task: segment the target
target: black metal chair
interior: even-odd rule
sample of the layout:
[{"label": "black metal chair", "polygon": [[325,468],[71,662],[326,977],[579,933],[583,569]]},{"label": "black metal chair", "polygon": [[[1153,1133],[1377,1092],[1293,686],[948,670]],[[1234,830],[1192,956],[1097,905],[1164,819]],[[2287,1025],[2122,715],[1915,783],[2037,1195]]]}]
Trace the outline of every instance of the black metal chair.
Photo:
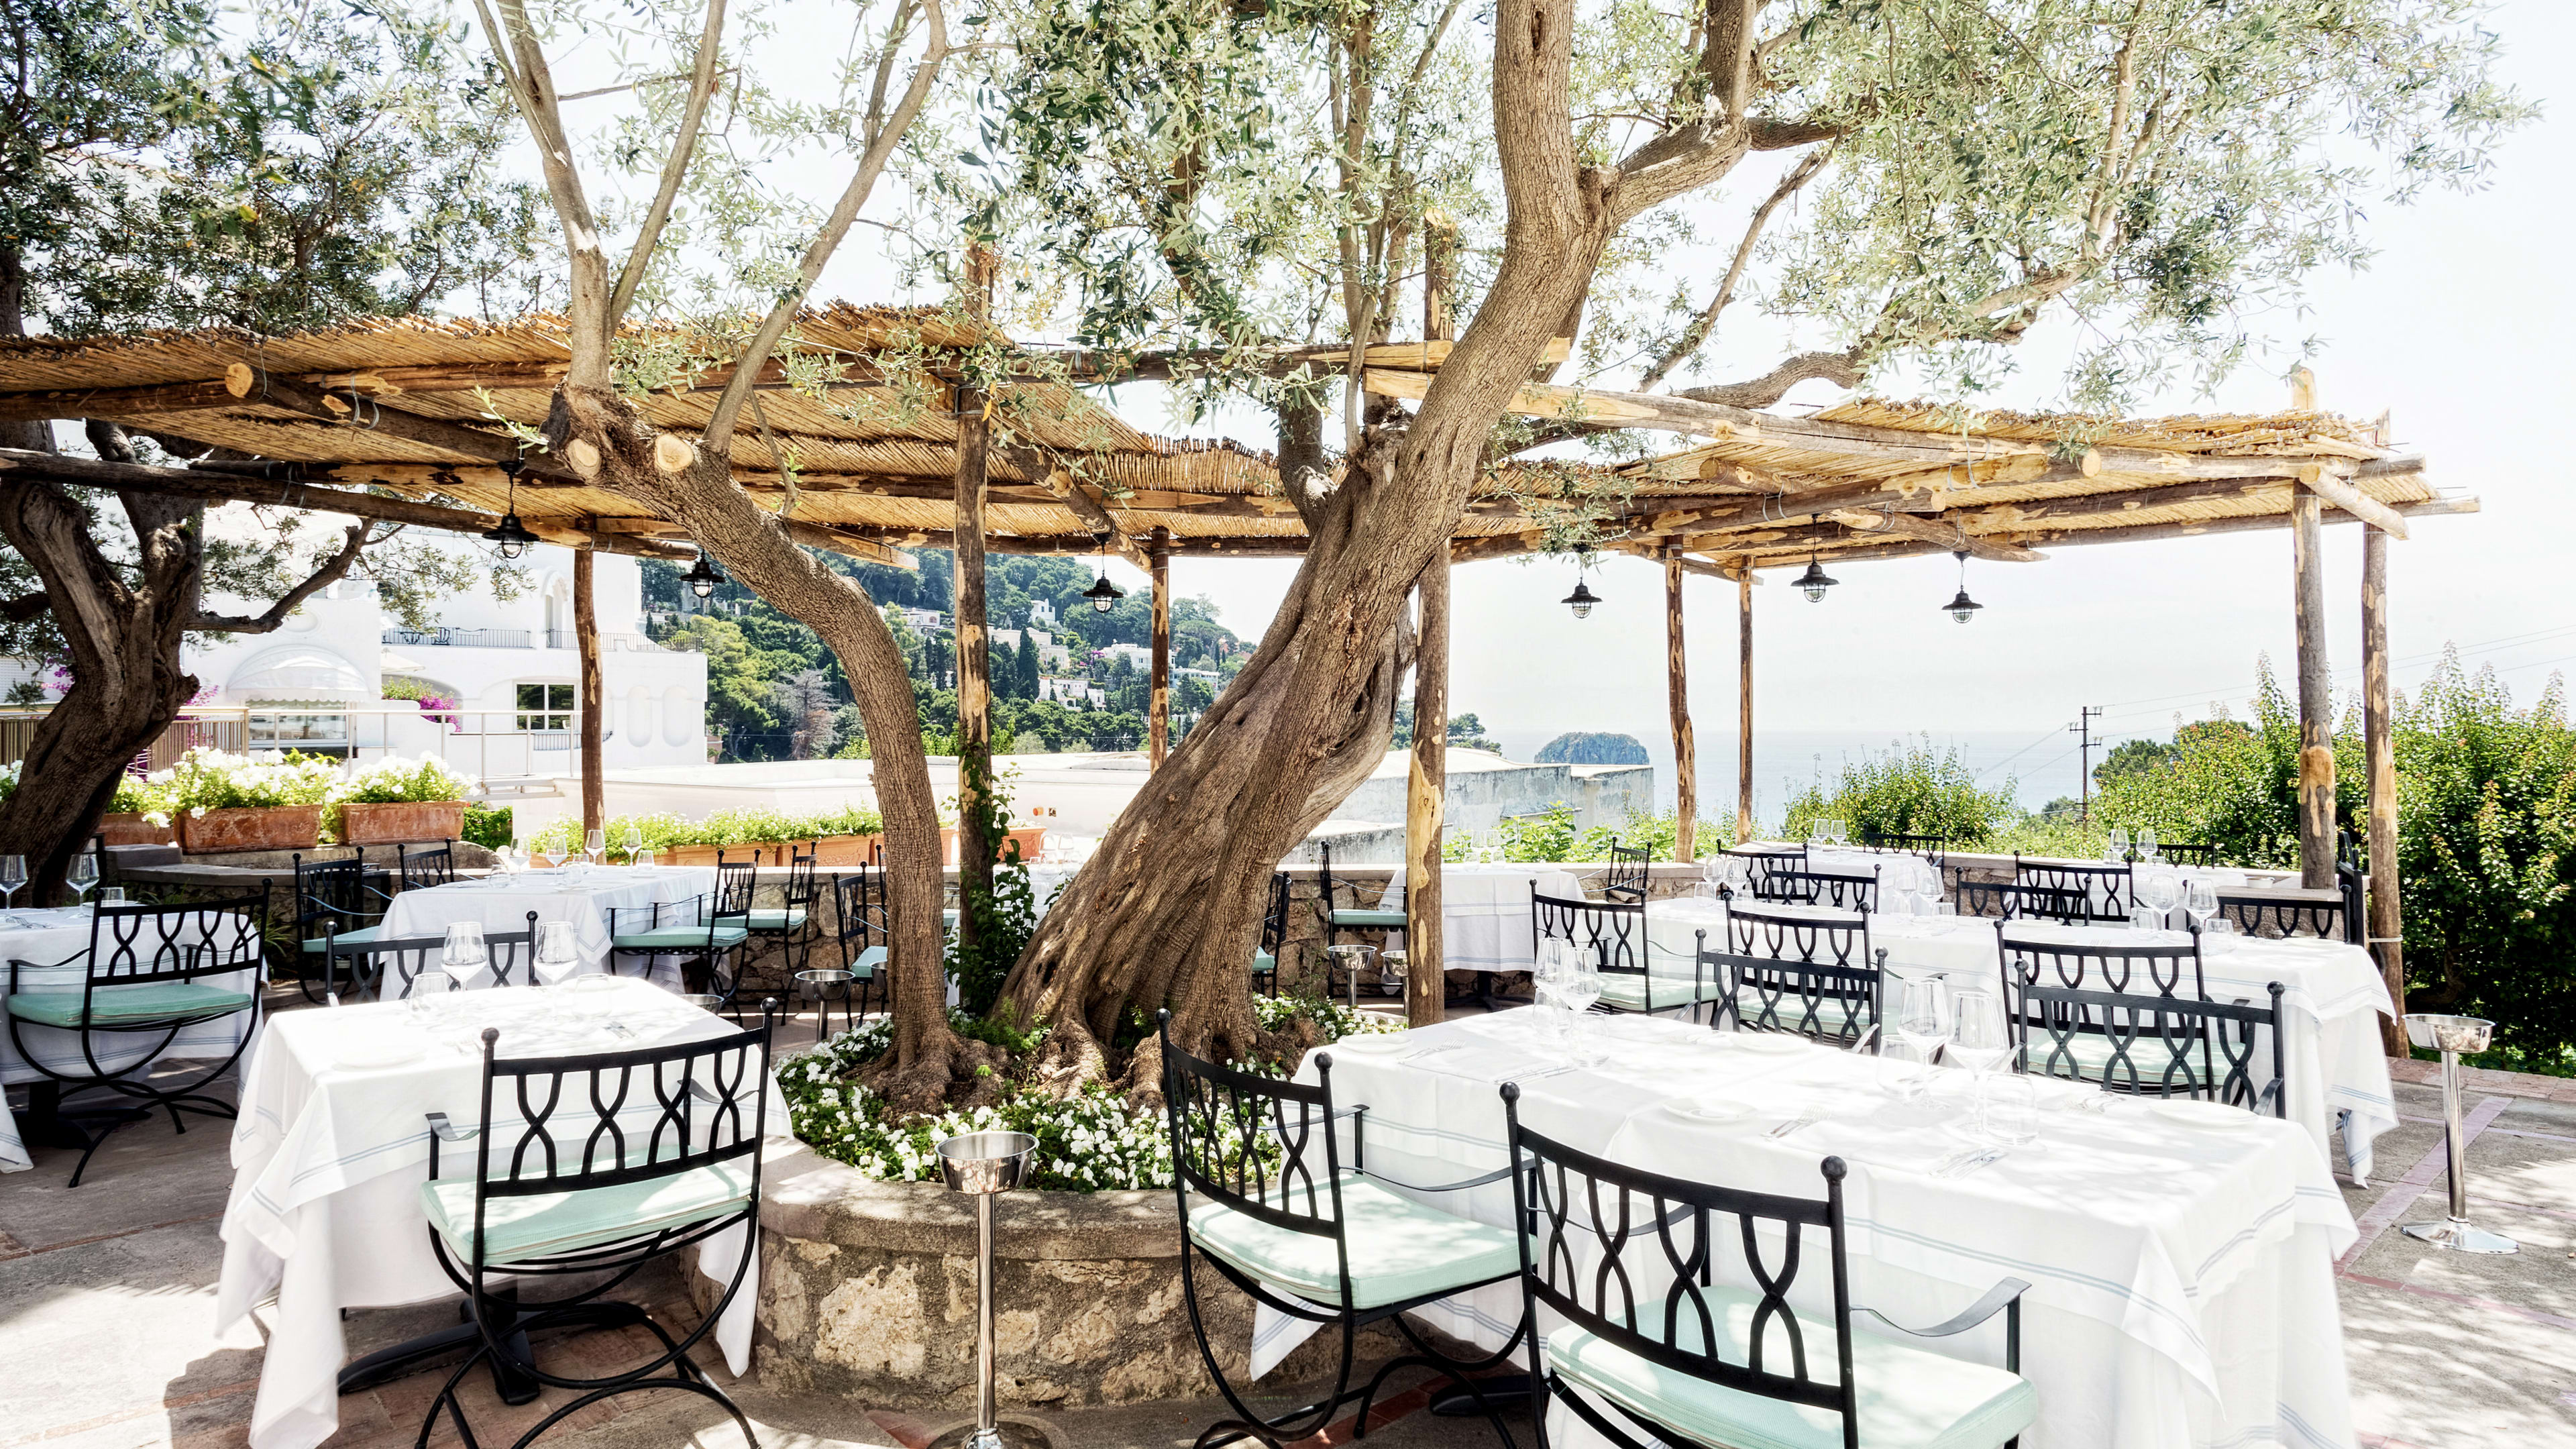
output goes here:
[{"label": "black metal chair", "polygon": [[[237,1107],[205,1091],[232,1068],[257,1032],[265,930],[264,894],[185,905],[99,903],[92,908],[89,945],[63,962],[8,961],[8,995],[0,1003],[14,1049],[55,1101],[51,1115],[82,1140],[83,1150],[66,1186],[77,1187],[90,1159],[114,1129],[149,1116],[154,1106],[167,1111],[175,1131],[185,1133],[182,1111],[231,1120]],[[153,1066],[185,1031],[245,1012],[252,1014],[239,1042],[211,1068],[174,1082],[153,1080]],[[64,972],[78,969],[78,986],[28,979],[33,972]],[[77,1052],[72,1054],[30,1032],[69,1033]],[[206,979],[237,974],[245,979],[229,986]],[[71,1098],[97,1096],[99,1103],[73,1104]]]},{"label": "black metal chair", "polygon": [[1747,862],[1748,888],[1755,899],[1765,899],[1763,893],[1768,876],[1781,871],[1803,871],[1807,865],[1807,848],[1802,844],[1787,846],[1736,846],[1721,853]]},{"label": "black metal chair", "polygon": [[1547,940],[1564,941],[1599,973],[1603,991],[1595,1008],[1611,1012],[1651,1014],[1690,1009],[1719,995],[1719,983],[1705,978],[1695,958],[1687,976],[1673,970],[1658,974],[1650,970],[1651,952],[1643,901],[1628,903],[1562,898],[1541,894],[1535,881],[1530,884],[1532,920],[1532,958],[1537,960]]},{"label": "black metal chair", "polygon": [[1646,849],[1615,846],[1610,847],[1610,860],[1601,889],[1602,898],[1606,901],[1621,903],[1641,903],[1647,899],[1649,884],[1649,853]]},{"label": "black metal chair", "polygon": [[[2158,854],[2168,864],[2188,866],[2216,867],[2228,864],[2221,856],[2221,847],[2214,844],[2158,842]],[[2129,857],[2132,864],[2136,863],[2137,857],[2134,850]]]},{"label": "black metal chair", "polygon": [[[1321,1431],[1342,1405],[1356,1399],[1361,1424],[1391,1374],[1410,1366],[1452,1374],[1509,1449],[1513,1438],[1499,1417],[1501,1394],[1487,1395],[1477,1377],[1509,1360],[1527,1331],[1527,1320],[1494,1355],[1459,1361],[1430,1346],[1403,1314],[1460,1292],[1513,1278],[1521,1254],[1512,1232],[1441,1211],[1386,1188],[1365,1170],[1362,1109],[1335,1111],[1329,1051],[1316,1056],[1318,1082],[1311,1086],[1204,1061],[1170,1041],[1168,1011],[1158,1018],[1181,1236],[1184,1298],[1205,1366],[1234,1416],[1209,1426],[1196,1440],[1198,1448],[1250,1438],[1273,1448]],[[1245,1401],[1211,1342],[1201,1295],[1202,1266],[1275,1312],[1339,1332],[1338,1364],[1323,1398],[1265,1416]],[[1384,1364],[1364,1387],[1353,1387],[1358,1331],[1382,1322],[1414,1350]],[[1452,1191],[1500,1180],[1507,1168],[1473,1180],[1412,1191]],[[1345,1168],[1337,1127],[1346,1122],[1351,1153]]]},{"label": "black metal chair", "polygon": [[1959,915],[2000,920],[2043,920],[2072,925],[2102,924],[2086,890],[2018,884],[1961,880],[1954,885]]},{"label": "black metal chair", "polygon": [[845,870],[834,878],[835,931],[843,969],[852,972],[851,995],[857,1011],[865,1016],[871,996],[880,1010],[891,1010],[890,941],[882,870],[873,866]]},{"label": "black metal chair", "polygon": [[1921,855],[1937,869],[1945,866],[1948,843],[1946,836],[1935,834],[1884,832],[1863,829],[1860,844],[1869,849]]},{"label": "black metal chair", "polygon": [[793,850],[790,846],[786,880],[782,886],[780,908],[755,908],[749,911],[748,928],[752,936],[776,940],[780,945],[787,974],[792,979],[795,973],[805,968],[820,927],[818,911],[817,852]]},{"label": "black metal chair", "polygon": [[[609,1053],[508,1059],[498,1056],[498,1030],[484,1030],[480,1125],[463,1129],[432,1112],[430,1177],[419,1193],[441,1269],[461,1288],[480,1339],[431,1400],[419,1438],[426,1443],[443,1410],[467,1446],[475,1444],[457,1389],[479,1364],[575,1393],[516,1440],[521,1449],[567,1417],[616,1394],[677,1389],[713,1400],[757,1443],[748,1419],[691,1359],[689,1350],[711,1332],[743,1283],[760,1241],[757,1220],[773,1013],[765,1009],[761,1023],[709,1039]],[[740,1230],[740,1255],[721,1293],[694,1329],[677,1339],[644,1309],[605,1297],[655,1262],[728,1230]],[[528,1347],[528,1336],[551,1328],[645,1328],[661,1346],[646,1362],[614,1373],[578,1376],[549,1369]],[[474,1140],[472,1176],[442,1176],[441,1147]],[[560,1297],[529,1302],[526,1285],[568,1280]]]},{"label": "black metal chair", "polygon": [[[1997,922],[2000,980],[2006,1012],[2013,1016],[2016,1036],[2046,1025],[2022,1004],[2032,988],[2129,998],[2150,996],[2179,1001],[2207,1001],[2203,961],[2196,932],[2181,944],[2157,943],[2142,935],[2139,940],[2080,944],[2015,937],[2008,922]],[[2108,1057],[2108,1041],[2098,1034],[2071,1042],[2068,1048],[2098,1065]]]},{"label": "black metal chair", "polygon": [[1867,915],[1753,903],[1730,907],[1722,951],[1708,951],[1705,931],[1696,933],[1696,948],[1706,969],[1719,976],[1721,1026],[1731,1018],[1735,1029],[1790,1032],[1848,1047],[1880,1020],[1886,952],[1872,946]]},{"label": "black metal chair", "polygon": [[1402,934],[1406,925],[1406,913],[1402,907],[1337,907],[1335,903],[1336,885],[1333,874],[1330,843],[1321,843],[1319,847],[1319,909],[1323,920],[1326,947],[1340,944],[1344,932],[1378,932]]},{"label": "black metal chair", "polygon": [[2276,939],[2302,936],[2349,942],[2354,934],[2349,925],[2353,918],[2342,895],[2331,901],[2219,892],[2216,897],[2220,917],[2230,921],[2238,933],[2248,937]]},{"label": "black metal chair", "polygon": [[309,1002],[318,1004],[324,999],[314,973],[326,932],[345,944],[381,938],[381,917],[392,895],[369,881],[363,846],[348,858],[306,863],[299,852],[292,857],[294,881],[292,902],[295,936],[299,944],[298,985]]},{"label": "black metal chair", "polygon": [[[1842,1158],[1820,1160],[1821,1198],[1730,1188],[1617,1164],[1532,1130],[1520,1120],[1518,1083],[1500,1087],[1506,1113],[1527,1325],[1545,1311],[1562,1322],[1531,1342],[1532,1412],[1543,1424],[1552,1400],[1620,1449],[1663,1445],[1904,1444],[2013,1445],[2036,1416],[2037,1392],[2019,1373],[2021,1280],[2007,1277],[1944,1323],[1913,1330],[1850,1300]],[[1863,1315],[1916,1340],[1954,1336],[1984,1324],[2003,1314],[2003,1369],[1953,1358],[1860,1328]],[[1802,1277],[1811,1264],[1826,1281],[1811,1288]]]},{"label": "black metal chair", "polygon": [[[732,1008],[738,984],[737,959],[748,938],[756,866],[749,861],[720,863],[714,891],[680,901],[611,910],[611,972],[622,957],[680,954],[688,957],[681,970],[686,990],[719,996],[724,1008]],[[645,912],[649,923],[640,929],[631,928],[630,917]]]},{"label": "black metal chair", "polygon": [[1831,909],[1864,912],[1876,911],[1879,900],[1879,875],[1876,868],[1867,873],[1805,869],[1773,870],[1755,884],[1756,900],[1826,906]]},{"label": "black metal chair", "polygon": [[2080,902],[2088,922],[2126,924],[2132,909],[2140,904],[2135,893],[2131,866],[2124,864],[2076,864],[2026,861],[2016,852],[2014,884],[2064,894],[2068,909]]},{"label": "black metal chair", "polygon": [[458,879],[452,840],[444,840],[434,846],[397,844],[397,869],[402,890],[426,888],[450,884]]},{"label": "black metal chair", "polygon": [[[409,997],[413,981],[442,960],[445,936],[390,940],[373,938],[357,941],[335,938],[326,931],[323,959],[326,1000],[335,1005],[354,999],[394,1000]],[[496,987],[538,984],[534,972],[535,944],[539,926],[538,912],[529,911],[522,932],[486,933],[487,969]]]},{"label": "black metal chair", "polygon": [[1255,985],[1261,987],[1267,996],[1276,997],[1279,977],[1278,958],[1285,945],[1291,897],[1291,878],[1286,871],[1274,871],[1271,878],[1269,898],[1250,972]]},{"label": "black metal chair", "polygon": [[[2269,1005],[2212,1002],[2169,995],[2092,991],[2034,984],[2019,987],[2007,1003],[2022,1070],[2127,1094],[2206,1099],[2286,1118],[2285,1047],[2280,1027],[2283,986],[2268,983]],[[2268,1046],[2270,1078],[2256,1082],[2257,1058]]]}]

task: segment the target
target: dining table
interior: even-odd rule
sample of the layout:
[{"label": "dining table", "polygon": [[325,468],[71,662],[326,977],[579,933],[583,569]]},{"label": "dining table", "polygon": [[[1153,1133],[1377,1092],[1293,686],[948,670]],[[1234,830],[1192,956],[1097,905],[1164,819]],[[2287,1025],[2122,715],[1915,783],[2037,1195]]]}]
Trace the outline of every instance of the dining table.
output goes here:
[{"label": "dining table", "polygon": [[[1439,1192],[1509,1165],[1501,1084],[1518,1083],[1523,1126],[1627,1167],[1758,1192],[1823,1197],[1823,1159],[1843,1159],[1851,1299],[1909,1325],[1939,1323],[2009,1276],[2026,1281],[2020,1369],[2037,1390],[2038,1418],[2020,1441],[2029,1449],[2201,1449],[2258,1443],[2346,1448],[2355,1444],[2332,1265],[2358,1232],[2339,1190],[2296,1124],[2218,1104],[2123,1099],[2057,1082],[2026,1078],[2036,1139],[1996,1155],[1979,1153],[1967,1073],[1841,1051],[1782,1034],[1723,1032],[1673,1018],[1589,1015],[1572,1044],[1528,1008],[1348,1039],[1307,1055],[1296,1080],[1330,1083],[1342,1133],[1363,1132],[1366,1167],[1423,1202],[1499,1227],[1514,1220],[1509,1180]],[[1415,1310],[1432,1328],[1491,1350],[1508,1340],[1523,1311],[1520,1284],[1505,1280]],[[1251,1369],[1272,1369],[1314,1326],[1265,1309],[1256,1314]],[[1909,1341],[1938,1354],[2002,1364],[2002,1315],[1957,1337]],[[1792,1286],[1793,1309],[1830,1316],[1829,1273],[1805,1271]],[[1660,1293],[1658,1255],[1631,1250],[1623,1259],[1640,1302]],[[1583,1446],[1600,1442],[1559,1408],[1551,1417],[1550,1443]],[[1929,1091],[1908,1102],[1896,1074],[1929,1074]]]},{"label": "dining table", "polygon": [[[1561,865],[1549,863],[1446,863],[1440,871],[1442,937],[1441,954],[1444,969],[1493,973],[1527,971],[1534,968],[1532,892],[1574,901],[1586,898],[1578,877]],[[1407,868],[1396,865],[1377,904],[1380,909],[1405,908]]]},{"label": "dining table", "polygon": [[[2288,1114],[2332,1161],[2339,1129],[2342,1165],[2352,1182],[2365,1184],[2374,1166],[2373,1141],[2399,1120],[2377,1018],[2394,1013],[2384,980],[2368,951],[2345,942],[2311,937],[2265,938],[2223,934],[2202,937],[2203,989],[2211,1000],[2266,1003],[2269,983],[2281,983]],[[2142,931],[2123,925],[2072,926],[2042,921],[2002,921],[1975,916],[1872,913],[1867,917],[1871,946],[1886,951],[1888,970],[2000,989],[2003,939],[2066,945],[2186,944],[2190,937],[2181,931]],[[1651,903],[1647,913],[1650,967],[1660,973],[1688,976],[1687,962],[1704,937],[1709,949],[1723,949],[1728,907],[1720,900],[1684,898]],[[1829,908],[1767,902],[1759,908],[1773,914],[1850,918]]]},{"label": "dining table", "polygon": [[[498,1052],[513,1057],[623,1051],[713,1038],[737,1027],[659,987],[632,977],[580,976],[562,985],[471,990],[431,998],[288,1012],[274,1017],[244,1064],[239,1115],[229,1144],[234,1174],[220,1229],[223,1258],[217,1301],[218,1332],[227,1331],[264,1302],[275,1300],[248,1433],[251,1449],[312,1449],[337,1431],[346,1345],[342,1310],[426,1302],[459,1295],[434,1254],[418,1194],[428,1175],[432,1112],[468,1129],[482,1123],[480,1032],[496,1028]],[[747,1372],[758,1285],[756,1253],[752,1269],[712,1335],[732,1372]],[[697,1248],[698,1269],[716,1282],[729,1282],[743,1245],[739,1226],[713,1236]],[[471,1145],[443,1156],[442,1173],[472,1172]],[[787,1118],[773,1084],[767,1109],[773,1130],[784,1132]],[[643,1125],[659,1107],[648,1100],[634,1110]]]},{"label": "dining table", "polygon": [[[7,990],[7,962],[22,962],[17,978],[20,989],[34,991],[79,991],[86,980],[94,911],[87,905],[0,911],[0,991]],[[152,1035],[101,1035],[92,1044],[100,1065],[118,1071],[152,1060],[220,1060],[236,1051],[255,1026],[254,1012],[242,1012],[185,1027],[157,1051],[151,1050]],[[15,1033],[0,1027],[0,1085],[27,1084],[43,1096],[53,1096],[52,1080],[36,1064],[82,1076],[90,1073],[79,1032],[23,1023]],[[0,1094],[0,1173],[26,1170],[33,1165],[18,1122]],[[246,970],[202,977],[202,983],[225,990],[256,991],[256,971]],[[206,912],[201,924],[209,940],[215,935],[218,913]],[[36,1060],[32,1063],[20,1051],[20,1037]]]},{"label": "dining table", "polygon": [[[713,866],[574,866],[489,875],[400,892],[389,902],[382,921],[384,939],[440,938],[451,923],[473,922],[491,934],[526,930],[532,912],[539,928],[558,920],[572,924],[580,974],[609,973],[613,912],[617,930],[649,929],[651,907],[687,901],[714,891],[718,874]],[[669,985],[684,954],[653,957],[655,978]]]}]

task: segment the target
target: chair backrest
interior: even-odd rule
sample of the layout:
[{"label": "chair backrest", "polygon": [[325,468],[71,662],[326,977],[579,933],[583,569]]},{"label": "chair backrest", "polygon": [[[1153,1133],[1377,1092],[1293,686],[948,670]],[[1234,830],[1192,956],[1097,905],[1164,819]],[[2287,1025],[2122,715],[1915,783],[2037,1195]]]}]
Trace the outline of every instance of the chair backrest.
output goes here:
[{"label": "chair backrest", "polygon": [[1861,844],[1868,848],[1922,855],[1937,868],[1946,863],[1947,838],[1943,835],[1876,831],[1864,829],[1861,834]]},{"label": "chair backrest", "polygon": [[751,1158],[753,1214],[758,1204],[759,1151],[764,1135],[772,1019],[766,1008],[760,1024],[702,1040],[616,1052],[506,1059],[498,1056],[499,1029],[482,1032],[484,1055],[472,1266],[481,1270],[488,1204],[495,1199],[581,1191],[658,1179],[745,1157]]},{"label": "chair backrest", "polygon": [[1954,884],[1959,915],[2004,920],[2044,920],[2073,925],[2102,924],[2106,918],[2095,915],[2094,901],[2084,889],[2008,883],[1981,882],[1962,879]]},{"label": "chair backrest", "polygon": [[[324,991],[334,997],[359,997],[372,988],[378,1001],[408,997],[412,984],[423,971],[435,968],[444,956],[445,936],[369,941],[342,941],[327,926],[324,938]],[[529,911],[522,931],[485,934],[488,970],[495,986],[536,985],[533,961],[539,914]]]},{"label": "chair backrest", "polygon": [[1697,932],[1697,956],[1705,978],[1723,985],[1718,1015],[1739,1030],[1792,1033],[1841,1047],[1860,1041],[1880,1021],[1886,951],[1882,949],[1865,964],[1845,965],[1709,950],[1706,931]]},{"label": "chair backrest", "polygon": [[[1842,1443],[1854,1449],[1858,1439],[1842,1185],[1847,1169],[1839,1157],[1820,1161],[1821,1198],[1734,1189],[1612,1163],[1527,1128],[1518,1117],[1519,1084],[1503,1087],[1527,1312],[1547,1309],[1612,1346],[1660,1367],[1746,1394],[1832,1411],[1842,1416]],[[1815,1343],[1792,1307],[1793,1297],[1825,1309],[1813,1316],[1831,1325],[1832,1341]],[[1749,1292],[1711,1288],[1719,1278],[1750,1282]],[[1670,1427],[1639,1420],[1652,1436],[1677,1440]],[[1819,1271],[1829,1280],[1812,1291],[1801,1277]],[[1663,1283],[1660,1292],[1641,1293],[1642,1282]]]},{"label": "chair backrest", "polygon": [[1291,878],[1287,872],[1274,870],[1271,878],[1268,903],[1263,920],[1259,941],[1259,950],[1275,958],[1285,943],[1291,899]]},{"label": "chair backrest", "polygon": [[1321,919],[1329,922],[1337,908],[1335,884],[1332,865],[1332,849],[1329,842],[1318,842],[1319,865],[1318,870],[1319,891],[1317,904]]},{"label": "chair backrest", "polygon": [[1648,850],[1614,846],[1610,850],[1610,863],[1601,889],[1604,900],[1625,903],[1637,903],[1646,900],[1649,880]]},{"label": "chair backrest", "polygon": [[2015,853],[2015,884],[2071,896],[2060,905],[2070,910],[2080,902],[2089,920],[2125,922],[2137,902],[2129,864],[2075,864],[2025,861]]},{"label": "chair backrest", "polygon": [[1772,875],[1782,871],[1803,871],[1807,864],[1807,849],[1803,844],[1783,847],[1737,847],[1727,850],[1724,854],[1748,861],[1751,889],[1757,899],[1768,898],[1763,895],[1765,882]]},{"label": "chair backrest", "polygon": [[402,890],[425,888],[453,883],[457,878],[452,841],[443,841],[434,846],[397,845],[398,869]]},{"label": "chair backrest", "polygon": [[1867,873],[1813,869],[1786,869],[1773,871],[1756,883],[1756,897],[1760,900],[1818,905],[1864,913],[1876,910],[1879,902],[1879,876],[1875,867]]},{"label": "chair backrest", "polygon": [[203,976],[250,970],[262,964],[265,939],[265,895],[247,896],[189,904],[99,903],[94,906],[86,958],[84,991],[165,982],[187,982]]},{"label": "chair backrest", "polygon": [[2227,864],[2221,857],[2221,848],[2214,844],[2167,842],[2158,842],[2158,854],[2167,864],[2212,867]]},{"label": "chair backrest", "polygon": [[782,903],[789,908],[810,908],[818,899],[817,873],[818,865],[818,851],[795,851],[791,848],[787,879],[783,887]]},{"label": "chair backrest", "polygon": [[711,924],[721,924],[738,919],[748,921],[756,888],[757,868],[754,862],[720,862],[716,887],[708,899],[708,919]]},{"label": "chair backrest", "polygon": [[843,871],[833,879],[837,939],[845,951],[884,943],[887,938],[887,925],[884,915],[885,898],[882,872],[874,867],[860,867]]},{"label": "chair backrest", "polygon": [[1859,913],[1844,914],[1811,909],[1803,910],[1739,903],[1729,908],[1724,952],[1730,955],[1849,968],[1873,966],[1878,962],[1870,943],[1867,915]]},{"label": "chair backrest", "polygon": [[321,934],[317,924],[330,917],[352,928],[381,912],[383,896],[367,883],[362,847],[349,858],[306,863],[299,853],[293,856],[295,921],[300,939]]},{"label": "chair backrest", "polygon": [[2183,944],[2153,943],[2142,932],[2137,942],[2092,942],[2074,944],[2014,935],[2008,922],[1997,922],[1997,936],[2004,983],[2008,992],[2018,985],[2044,984],[2055,988],[2201,999],[2207,996],[2198,936],[2194,932]]},{"label": "chair backrest", "polygon": [[1643,901],[1628,903],[1560,898],[1542,894],[1533,879],[1531,890],[1534,958],[1542,942],[1553,939],[1570,942],[1579,956],[1589,956],[1598,970],[1607,973],[1645,974],[1647,967],[1647,942]]},{"label": "chair backrest", "polygon": [[[2134,1094],[2202,1098],[2286,1117],[2285,1053],[2280,1025],[2282,985],[2268,984],[2269,1004],[2221,1003],[2160,995],[2091,991],[2032,984],[2020,987],[2010,1006],[2024,1071]],[[2268,1048],[2269,1077],[2256,1080]]]},{"label": "chair backrest", "polygon": [[2221,893],[2216,896],[2220,916],[2232,922],[2237,932],[2245,936],[2275,939],[2302,936],[2348,942],[2354,933],[2348,927],[2353,918],[2346,899],[2317,900]]},{"label": "chair backrest", "polygon": [[1343,1226],[1339,1145],[1335,1138],[1329,1052],[1317,1055],[1317,1082],[1311,1086],[1209,1062],[1178,1047],[1170,1039],[1168,1010],[1157,1015],[1176,1195],[1186,1251],[1192,1193],[1272,1226],[1334,1243],[1346,1309],[1350,1302],[1350,1266]]}]

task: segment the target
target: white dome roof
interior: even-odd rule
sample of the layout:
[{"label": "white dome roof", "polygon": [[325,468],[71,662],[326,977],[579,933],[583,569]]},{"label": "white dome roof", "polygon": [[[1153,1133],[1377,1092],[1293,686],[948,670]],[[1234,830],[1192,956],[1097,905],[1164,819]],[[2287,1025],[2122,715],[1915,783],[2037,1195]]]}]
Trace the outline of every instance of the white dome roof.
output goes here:
[{"label": "white dome roof", "polygon": [[226,684],[226,693],[238,701],[275,700],[281,701],[359,703],[373,700],[380,690],[371,677],[342,656],[315,645],[297,644],[269,649],[249,658],[236,669]]}]

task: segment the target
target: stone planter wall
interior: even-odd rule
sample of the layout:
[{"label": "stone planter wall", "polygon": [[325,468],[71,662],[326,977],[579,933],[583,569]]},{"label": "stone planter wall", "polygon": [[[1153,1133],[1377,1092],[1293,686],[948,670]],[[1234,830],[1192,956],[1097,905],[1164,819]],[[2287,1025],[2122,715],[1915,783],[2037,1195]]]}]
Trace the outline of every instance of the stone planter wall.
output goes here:
[{"label": "stone planter wall", "polygon": [[353,845],[430,842],[456,839],[461,835],[465,806],[463,801],[436,802],[348,803],[342,806],[341,842]]},{"label": "stone planter wall", "polygon": [[[763,1246],[754,1371],[775,1392],[839,1394],[874,1408],[971,1410],[976,1361],[974,1233],[971,1203],[939,1185],[876,1182],[790,1142],[774,1141],[764,1169]],[[1019,1192],[1000,1198],[996,1287],[999,1402],[1004,1409],[1062,1408],[1188,1398],[1212,1393],[1192,1332],[1181,1285],[1177,1216],[1169,1190],[1093,1194]],[[1201,1277],[1201,1305],[1229,1375],[1240,1375],[1250,1345],[1251,1302],[1212,1275]],[[1339,1338],[1321,1333],[1262,1382],[1283,1385],[1331,1371]],[[1392,1355],[1392,1335],[1363,1335],[1363,1360]],[[703,1303],[715,1287],[692,1276]]]},{"label": "stone planter wall", "polygon": [[176,815],[182,849],[190,855],[239,852],[307,849],[318,843],[323,806],[316,805],[212,810],[200,815],[185,810]]}]

